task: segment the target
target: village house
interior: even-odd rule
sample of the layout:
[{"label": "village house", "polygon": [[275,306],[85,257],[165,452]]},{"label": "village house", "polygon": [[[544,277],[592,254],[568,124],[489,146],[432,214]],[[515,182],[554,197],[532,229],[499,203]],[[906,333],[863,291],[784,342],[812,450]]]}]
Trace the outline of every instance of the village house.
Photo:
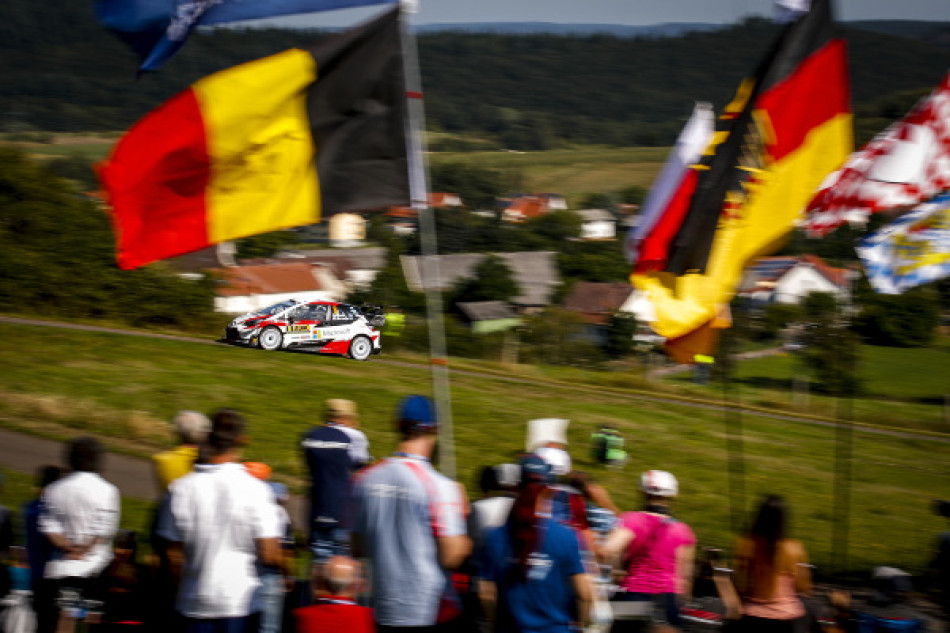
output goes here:
[{"label": "village house", "polygon": [[616,238],[617,226],[617,221],[611,213],[603,209],[586,209],[575,211],[582,219],[580,238],[582,240],[611,240]]},{"label": "village house", "polygon": [[219,278],[219,284],[215,291],[214,308],[217,313],[240,314],[253,311],[284,300],[293,299],[304,302],[313,301],[343,301],[346,291],[345,286],[326,265],[302,263],[276,263],[211,269],[207,271]]},{"label": "village house", "polygon": [[[503,260],[510,270],[521,293],[510,301],[522,312],[535,312],[549,305],[556,289],[561,283],[556,263],[556,253],[549,251],[530,251],[532,252],[500,253],[493,254]],[[401,263],[408,287],[413,292],[424,292],[427,287],[433,287],[443,291],[451,289],[460,280],[474,278],[476,266],[488,255],[484,254],[458,254],[440,255],[431,259],[438,265],[438,277],[424,283],[423,264],[424,260],[423,256],[400,256]]]},{"label": "village house", "polygon": [[815,255],[804,255],[800,257],[764,257],[753,261],[746,269],[739,288],[738,294],[757,304],[782,303],[787,304],[797,304],[807,295],[814,292],[832,293],[838,301],[845,303],[850,302],[851,282],[855,275],[855,271],[843,268],[832,267]]}]

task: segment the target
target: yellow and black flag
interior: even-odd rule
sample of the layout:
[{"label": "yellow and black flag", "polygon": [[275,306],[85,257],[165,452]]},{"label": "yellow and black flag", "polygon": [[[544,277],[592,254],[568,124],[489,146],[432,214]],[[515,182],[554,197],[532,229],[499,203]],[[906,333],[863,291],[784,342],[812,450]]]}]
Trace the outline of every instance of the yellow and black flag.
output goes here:
[{"label": "yellow and black flag", "polygon": [[318,222],[323,214],[385,208],[410,202],[406,136],[407,108],[401,37],[400,11],[398,7],[365,24],[324,39],[310,50],[294,49],[207,76],[148,114],[124,135],[98,171],[114,216],[119,266],[127,269],[245,236]]},{"label": "yellow and black flag", "polygon": [[845,44],[837,35],[829,0],[813,0],[809,11],[785,29],[755,74],[743,82],[733,103],[726,108],[727,130],[707,153],[686,219],[674,240],[665,271],[632,276],[635,285],[648,293],[658,314],[653,328],[661,335],[674,340],[710,323],[733,298],[743,270],[750,260],[774,250],[790,232],[823,178],[839,166],[852,149],[850,95]]}]

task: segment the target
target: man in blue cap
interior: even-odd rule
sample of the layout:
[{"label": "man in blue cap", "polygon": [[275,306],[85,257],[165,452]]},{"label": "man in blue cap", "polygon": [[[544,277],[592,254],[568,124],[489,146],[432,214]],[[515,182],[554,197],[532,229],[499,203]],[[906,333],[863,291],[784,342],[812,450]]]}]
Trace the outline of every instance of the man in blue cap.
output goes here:
[{"label": "man in blue cap", "polygon": [[402,399],[397,407],[396,421],[400,435],[398,450],[389,457],[361,471],[354,479],[354,553],[368,557],[372,568],[374,614],[378,631],[435,630],[458,614],[458,603],[452,591],[449,571],[458,567],[471,552],[471,542],[466,533],[465,513],[466,497],[460,485],[436,471],[430,462],[437,440],[438,421],[433,403],[425,396],[413,395]]}]

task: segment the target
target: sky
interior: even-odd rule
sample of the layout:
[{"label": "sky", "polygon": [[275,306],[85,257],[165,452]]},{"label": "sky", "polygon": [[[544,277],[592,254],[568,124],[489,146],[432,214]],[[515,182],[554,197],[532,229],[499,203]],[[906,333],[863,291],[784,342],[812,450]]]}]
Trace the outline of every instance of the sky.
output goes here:
[{"label": "sky", "polygon": [[[419,9],[413,20],[414,24],[481,22],[535,22],[644,25],[677,22],[732,23],[751,15],[772,16],[774,0],[418,0]],[[838,20],[894,19],[950,21],[950,0],[838,0],[835,4]],[[273,21],[260,21],[288,26],[342,26],[351,25],[378,11],[378,8],[333,11]]]}]

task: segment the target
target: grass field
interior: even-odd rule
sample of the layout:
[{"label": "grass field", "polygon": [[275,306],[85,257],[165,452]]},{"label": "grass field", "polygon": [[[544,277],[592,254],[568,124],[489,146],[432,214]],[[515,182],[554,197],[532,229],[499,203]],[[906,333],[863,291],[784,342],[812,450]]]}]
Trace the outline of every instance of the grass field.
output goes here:
[{"label": "grass field", "polygon": [[583,147],[579,148],[536,152],[500,152],[440,153],[430,156],[431,162],[460,162],[481,167],[500,169],[517,169],[524,174],[526,190],[536,192],[554,192],[565,196],[572,205],[580,204],[580,198],[587,194],[612,192],[631,185],[650,186],[668,153],[669,148],[625,148]]},{"label": "grass field", "polygon": [[[490,151],[457,153],[451,152],[430,153],[430,162],[458,162],[496,169],[517,169],[524,175],[526,191],[534,192],[554,192],[565,196],[571,204],[577,205],[586,194],[613,192],[630,185],[649,186],[666,157],[669,148],[618,148],[591,146],[536,152]],[[15,143],[27,152],[40,158],[67,157],[81,157],[91,162],[104,160],[116,140],[116,134],[88,135],[56,134],[51,143]]]},{"label": "grass field", "polygon": [[[891,348],[864,345],[860,349],[859,372],[863,394],[850,402],[855,420],[885,426],[915,429],[950,434],[950,412],[945,399],[950,392],[950,339],[943,337],[929,348]],[[740,400],[751,405],[786,408],[795,411],[832,418],[838,414],[838,399],[820,394],[817,386],[808,380],[806,370],[793,354],[782,354],[743,361],[738,367],[734,389]],[[689,373],[667,377],[667,382],[688,393],[701,397],[722,396],[721,385],[703,387],[692,385]],[[798,379],[797,394],[793,389],[793,382]],[[808,385],[807,393],[802,387],[803,383]]]},{"label": "grass field", "polygon": [[[248,415],[252,440],[245,457],[270,463],[284,480],[299,487],[302,474],[296,446],[300,432],[320,421],[321,403],[327,397],[348,397],[359,403],[362,422],[377,456],[386,455],[396,444],[390,416],[397,399],[410,392],[429,392],[430,377],[425,365],[387,363],[388,355],[363,363],[306,353],[267,353],[257,350],[0,323],[0,362],[5,369],[0,395],[0,424],[61,439],[88,430],[108,437],[112,449],[142,455],[170,443],[166,420],[180,407],[209,411],[222,406],[235,407]],[[471,492],[480,466],[508,460],[523,446],[527,419],[554,416],[571,418],[570,436],[575,463],[606,485],[622,509],[637,508],[636,474],[644,468],[672,470],[682,481],[677,514],[693,526],[702,544],[729,548],[730,542],[724,413],[638,399],[624,388],[594,389],[551,379],[514,382],[519,376],[545,379],[542,369],[494,367],[498,377],[454,373],[451,378],[458,474]],[[850,561],[858,569],[887,563],[918,571],[925,564],[934,534],[945,528],[942,520],[930,514],[930,500],[948,495],[950,488],[950,444],[855,432]],[[794,510],[794,532],[806,541],[818,568],[829,565],[832,527],[834,428],[794,422],[782,422],[744,413],[747,500],[769,491],[788,495]],[[615,424],[627,437],[631,463],[622,471],[604,470],[586,460],[588,435],[600,424]]]}]

